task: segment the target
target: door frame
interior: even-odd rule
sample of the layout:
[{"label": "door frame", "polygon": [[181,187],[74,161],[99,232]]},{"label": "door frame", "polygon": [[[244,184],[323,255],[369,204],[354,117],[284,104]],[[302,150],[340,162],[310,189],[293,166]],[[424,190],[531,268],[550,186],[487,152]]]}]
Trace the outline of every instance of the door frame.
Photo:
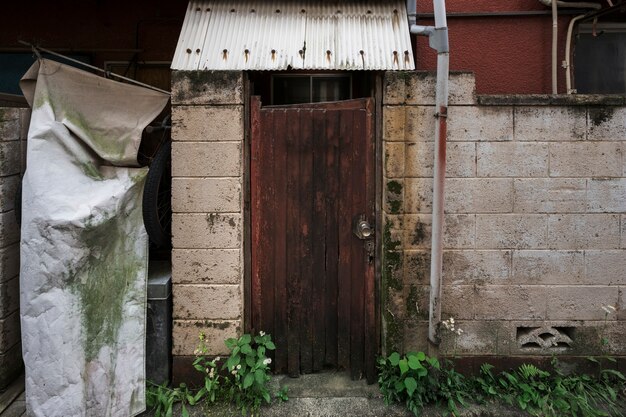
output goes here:
[{"label": "door frame", "polygon": [[[376,325],[375,336],[377,343],[376,349],[379,354],[384,354],[384,344],[382,340],[383,327],[381,311],[382,299],[382,257],[383,235],[382,217],[383,179],[382,159],[383,154],[382,135],[382,125],[383,83],[384,71],[368,71],[372,79],[372,86],[370,95],[374,100],[374,152],[375,210],[375,227],[376,239],[374,267],[374,312]],[[243,176],[242,192],[243,204],[243,234],[244,238],[243,247],[243,293],[244,297],[243,314],[243,332],[251,333],[252,313],[252,266],[251,255],[252,251],[251,218],[251,97],[254,90],[248,72],[244,72],[244,113]]]}]

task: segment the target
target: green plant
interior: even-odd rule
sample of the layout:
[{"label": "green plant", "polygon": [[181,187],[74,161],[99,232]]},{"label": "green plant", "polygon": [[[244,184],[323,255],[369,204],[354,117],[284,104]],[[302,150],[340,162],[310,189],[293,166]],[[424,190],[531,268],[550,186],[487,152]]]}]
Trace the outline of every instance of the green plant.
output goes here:
[{"label": "green plant", "polygon": [[148,407],[154,411],[156,417],[172,417],[173,407],[175,403],[181,403],[181,412],[182,417],[189,417],[189,413],[187,409],[187,405],[195,405],[200,399],[201,395],[195,394],[182,382],[177,388],[172,389],[167,387],[167,382],[162,385],[151,384],[146,391],[146,402]]},{"label": "green plant", "polygon": [[284,402],[288,401],[288,386],[284,386],[280,388],[276,395],[276,399],[277,398],[279,402]]}]

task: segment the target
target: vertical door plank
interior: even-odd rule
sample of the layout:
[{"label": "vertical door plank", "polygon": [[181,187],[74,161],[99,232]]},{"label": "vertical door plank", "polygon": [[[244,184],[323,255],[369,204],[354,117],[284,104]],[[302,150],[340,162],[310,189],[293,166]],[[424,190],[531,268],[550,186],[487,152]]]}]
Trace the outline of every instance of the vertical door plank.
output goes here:
[{"label": "vertical door plank", "polygon": [[301,298],[300,281],[300,262],[299,253],[300,241],[299,178],[300,162],[299,158],[300,110],[295,110],[290,113],[286,144],[286,163],[287,169],[285,173],[286,179],[287,193],[285,197],[286,203],[286,277],[287,307],[288,374],[293,377],[298,377],[300,373],[300,302]]},{"label": "vertical door plank", "polygon": [[313,242],[312,237],[313,202],[313,189],[312,185],[313,167],[312,145],[313,139],[313,110],[306,110],[301,112],[300,127],[301,127],[299,140],[300,144],[299,150],[300,168],[299,178],[300,186],[299,194],[300,210],[300,261],[301,295],[300,304],[301,308],[300,349],[300,365],[302,373],[311,373],[313,369],[312,350],[313,338],[312,329],[314,317],[311,303],[312,297],[313,266],[312,251]]},{"label": "vertical door plank", "polygon": [[251,172],[250,176],[252,209],[251,214],[251,235],[252,239],[251,246],[251,301],[252,309],[251,320],[252,318],[251,328],[255,331],[260,324],[262,299],[260,291],[262,285],[260,271],[263,258],[259,252],[262,248],[260,244],[260,226],[262,214],[261,211],[261,192],[263,181],[261,162],[263,158],[262,155],[261,138],[262,130],[260,97],[253,96],[250,101],[251,111]]}]

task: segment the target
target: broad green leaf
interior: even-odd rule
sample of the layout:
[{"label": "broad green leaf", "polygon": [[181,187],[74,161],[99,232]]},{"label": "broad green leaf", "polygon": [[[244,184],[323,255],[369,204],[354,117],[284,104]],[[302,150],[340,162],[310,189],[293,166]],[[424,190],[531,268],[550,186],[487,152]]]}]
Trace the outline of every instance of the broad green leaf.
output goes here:
[{"label": "broad green leaf", "polygon": [[255,363],[255,360],[253,356],[246,356],[246,364],[250,367],[254,367]]},{"label": "broad green leaf", "polygon": [[263,395],[263,397],[268,404],[269,402],[270,404],[271,400],[269,392],[265,391],[264,391],[262,395]]},{"label": "broad green leaf", "polygon": [[404,386],[406,387],[408,395],[411,396],[417,387],[417,382],[413,377],[409,377],[404,380]]},{"label": "broad green leaf", "polygon": [[259,346],[257,350],[258,356],[260,357],[264,357],[266,352],[266,348],[263,346]]},{"label": "broad green leaf", "polygon": [[275,346],[273,342],[271,341],[269,341],[265,344],[267,349],[271,350],[275,350],[276,347]]},{"label": "broad green leaf", "polygon": [[400,367],[401,374],[405,374],[409,369],[408,363],[406,359],[403,359],[398,362],[399,369]]},{"label": "broad green leaf", "polygon": [[250,334],[245,334],[239,339],[238,344],[241,346],[250,343],[252,339]]},{"label": "broad green leaf", "polygon": [[408,359],[408,364],[410,368],[415,370],[419,368],[423,368],[422,364],[421,364],[419,358],[418,360],[417,356],[409,356]]},{"label": "broad green leaf", "polygon": [[237,345],[237,340],[233,338],[229,338],[225,340],[225,344],[228,349],[231,350]]},{"label": "broad green leaf", "polygon": [[245,344],[241,346],[241,352],[246,355],[252,353],[252,349],[250,345],[251,344]]},{"label": "broad green leaf", "polygon": [[419,377],[423,377],[427,375],[428,372],[426,368],[422,367],[418,369],[417,368],[417,373]]},{"label": "broad green leaf", "polygon": [[420,361],[424,361],[426,358],[426,356],[424,352],[420,351],[418,352],[417,353],[417,359]]},{"label": "broad green leaf", "polygon": [[400,357],[399,353],[395,352],[394,352],[389,356],[389,360],[391,364],[391,365],[396,366],[398,365],[400,358]]},{"label": "broad green leaf", "polygon": [[186,408],[184,404],[182,406],[182,417],[189,417],[189,413]]},{"label": "broad green leaf", "polygon": [[259,369],[260,370],[256,370],[254,374],[256,380],[258,384],[263,384],[265,381],[265,373],[264,371]]},{"label": "broad green leaf", "polygon": [[243,388],[246,389],[250,387],[253,384],[254,380],[254,374],[250,373],[245,376],[243,384]]}]

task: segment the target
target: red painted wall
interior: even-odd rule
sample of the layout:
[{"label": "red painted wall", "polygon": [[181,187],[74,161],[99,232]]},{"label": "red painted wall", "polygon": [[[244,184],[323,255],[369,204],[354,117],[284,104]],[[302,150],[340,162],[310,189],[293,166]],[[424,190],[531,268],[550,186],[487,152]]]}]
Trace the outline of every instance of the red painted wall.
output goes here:
[{"label": "red painted wall", "polygon": [[[473,71],[476,76],[477,90],[478,94],[525,93],[551,93],[551,53],[552,19],[550,15],[504,17],[500,16],[480,17],[454,17],[453,13],[535,11],[551,10],[536,0],[450,0],[446,2],[447,12],[452,15],[448,18],[450,45],[450,68],[454,71]],[[415,43],[415,49],[417,68],[421,70],[436,70],[436,52],[428,47],[428,40],[420,35]],[[559,30],[558,77],[559,93],[565,93],[565,70],[560,67],[564,55],[567,27],[572,15],[559,17]],[[433,13],[432,0],[417,0],[417,13]],[[417,24],[426,25],[433,25],[433,20],[419,19]]]}]

